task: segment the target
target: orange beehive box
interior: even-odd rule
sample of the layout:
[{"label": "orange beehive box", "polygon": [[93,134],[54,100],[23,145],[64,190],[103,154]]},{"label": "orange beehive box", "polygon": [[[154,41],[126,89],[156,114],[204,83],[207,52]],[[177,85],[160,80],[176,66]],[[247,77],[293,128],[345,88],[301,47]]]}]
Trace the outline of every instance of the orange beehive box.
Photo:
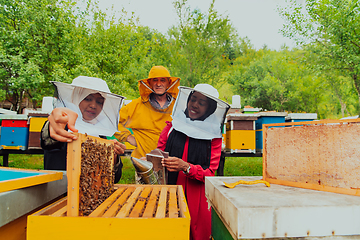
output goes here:
[{"label": "orange beehive box", "polygon": [[189,239],[190,225],[190,217],[183,191],[182,186],[154,185],[115,185],[116,191],[88,216],[83,216],[73,217],[67,216],[67,199],[65,198],[43,209],[28,217],[27,234],[27,240],[42,240],[48,239],[57,240],[100,239],[183,239]]},{"label": "orange beehive box", "polygon": [[[304,122],[269,124],[263,125],[264,136],[263,141],[264,146],[263,157],[263,179],[271,183],[296,187],[360,196],[360,119],[350,119],[348,120],[328,120]],[[272,126],[286,126],[279,128],[269,128]]]}]

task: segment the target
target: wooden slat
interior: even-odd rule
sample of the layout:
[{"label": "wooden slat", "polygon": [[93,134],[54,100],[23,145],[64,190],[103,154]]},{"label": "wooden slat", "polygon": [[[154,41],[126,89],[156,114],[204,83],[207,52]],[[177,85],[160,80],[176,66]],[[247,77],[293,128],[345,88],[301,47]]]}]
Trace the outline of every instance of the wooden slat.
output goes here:
[{"label": "wooden slat", "polygon": [[359,123],[360,121],[359,117],[358,119],[350,119],[338,120],[334,119],[318,120],[314,121],[296,122],[277,123],[267,124],[263,124],[263,128],[267,127],[276,126],[288,126],[297,125],[295,126],[302,125],[319,125],[323,124],[342,123]]},{"label": "wooden slat", "polygon": [[130,217],[140,217],[142,213],[146,203],[146,200],[150,194],[152,190],[152,188],[150,187],[145,187],[145,188],[142,192],[137,200],[137,201],[129,216]]},{"label": "wooden slat", "polygon": [[120,207],[122,207],[124,203],[125,203],[129,196],[130,195],[135,191],[135,187],[128,187],[123,193],[112,205],[103,215],[103,217],[114,217],[117,212],[118,211]]},{"label": "wooden slat", "polygon": [[139,187],[137,188],[136,188],[132,195],[129,198],[120,210],[116,216],[116,217],[121,218],[127,217],[129,215],[130,211],[132,208],[135,202],[135,201],[143,190],[145,188],[143,187]]},{"label": "wooden slat", "polygon": [[76,134],[79,138],[77,140],[73,141],[67,145],[67,171],[68,189],[68,193],[67,216],[79,216],[79,185],[81,169],[81,149],[82,135]]},{"label": "wooden slat", "polygon": [[157,201],[158,196],[160,191],[160,187],[156,186],[154,186],[147,205],[146,206],[145,210],[142,217],[145,218],[152,218],[154,213],[156,209],[155,209]]},{"label": "wooden slat", "polygon": [[57,211],[52,214],[51,216],[56,217],[66,216],[67,206],[65,206],[63,207]]},{"label": "wooden slat", "polygon": [[34,214],[32,214],[36,216],[41,215],[50,215],[57,211],[58,210],[65,206],[67,206],[67,197],[65,197],[50,205],[42,209]]},{"label": "wooden slat", "polygon": [[126,187],[122,186],[124,187],[120,187],[109,197],[98,207],[88,216],[91,217],[98,217],[102,216],[108,207],[112,205],[119,195],[120,196],[126,189]]},{"label": "wooden slat", "polygon": [[169,203],[169,218],[178,218],[178,208],[177,199],[176,188],[174,187],[172,187],[168,190],[170,190]]},{"label": "wooden slat", "polygon": [[155,218],[165,218],[166,214],[166,201],[167,197],[168,187],[162,187],[161,189],[160,196],[159,200],[156,214]]},{"label": "wooden slat", "polygon": [[267,143],[266,143],[268,127],[264,127],[263,125],[263,179],[266,180],[265,178],[267,166]]},{"label": "wooden slat", "polygon": [[177,186],[177,190],[179,201],[179,203],[180,217],[184,218],[182,217],[190,218],[190,214],[188,208],[186,199],[184,195],[183,189],[181,185],[179,185]]}]

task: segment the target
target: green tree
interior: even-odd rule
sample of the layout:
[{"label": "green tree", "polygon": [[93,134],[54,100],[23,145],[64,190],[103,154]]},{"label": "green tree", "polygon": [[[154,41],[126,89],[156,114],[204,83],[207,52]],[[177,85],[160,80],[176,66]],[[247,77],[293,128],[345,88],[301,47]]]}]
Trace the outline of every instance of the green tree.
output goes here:
[{"label": "green tree", "polygon": [[[298,4],[296,0],[291,0],[289,6],[280,10],[280,12],[287,22],[282,30],[283,35],[293,39],[306,50],[309,57],[313,57],[312,68],[323,73],[329,71],[335,71],[345,77],[351,78],[354,84],[358,97],[358,102],[360,102],[360,33],[359,29],[360,25],[360,9],[358,0],[306,0],[304,5]],[[336,82],[341,78],[331,78]]]},{"label": "green tree", "polygon": [[[248,65],[244,65],[230,77],[233,84],[237,89],[236,93],[242,96],[243,105],[250,105],[254,107],[260,107],[267,110],[298,112],[317,112],[317,106],[321,100],[319,96],[323,89],[323,85],[320,78],[310,73],[307,68],[300,64],[299,60],[302,55],[302,51],[294,50],[282,49],[282,51],[274,51],[263,49]],[[244,60],[249,59],[245,55]],[[237,60],[241,63],[241,57]]]},{"label": "green tree", "polygon": [[236,58],[239,51],[238,40],[237,34],[228,17],[220,15],[214,8],[214,4],[215,0],[212,1],[207,13],[205,14],[198,9],[192,11],[188,5],[186,0],[180,0],[173,3],[179,19],[179,25],[171,28],[168,32],[171,51],[171,63],[172,73],[182,77],[182,85],[192,87],[200,82],[207,83],[217,86],[221,85],[223,73],[227,71],[232,59]]},{"label": "green tree", "polygon": [[77,63],[74,36],[74,32],[76,29],[76,19],[73,14],[73,1],[47,0],[26,0],[22,1],[0,0],[0,78],[1,100],[7,100],[11,102],[14,110],[21,112],[20,103],[24,97],[28,97],[33,103],[34,108],[43,96],[53,92],[48,80],[56,80],[56,76],[64,76],[64,70]]}]

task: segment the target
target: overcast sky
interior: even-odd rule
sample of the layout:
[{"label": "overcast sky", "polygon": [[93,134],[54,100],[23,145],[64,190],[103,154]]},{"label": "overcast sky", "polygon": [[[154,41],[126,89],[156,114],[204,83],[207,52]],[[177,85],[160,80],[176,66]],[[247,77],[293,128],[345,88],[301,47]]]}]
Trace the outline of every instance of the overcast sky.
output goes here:
[{"label": "overcast sky", "polygon": [[[256,49],[262,48],[265,43],[270,49],[279,50],[282,45],[285,44],[290,47],[294,47],[295,45],[292,40],[284,37],[279,32],[284,22],[277,11],[278,6],[285,6],[285,0],[215,0],[215,8],[221,15],[228,15],[234,26],[237,30],[240,37],[248,37]],[[134,12],[135,15],[138,16],[141,24],[157,30],[165,34],[170,26],[177,24],[177,16],[171,0],[100,0],[99,3],[102,10],[109,8],[114,4],[115,10],[121,11],[122,7],[129,13]],[[191,9],[198,8],[203,12],[207,12],[212,0],[188,0]]]}]

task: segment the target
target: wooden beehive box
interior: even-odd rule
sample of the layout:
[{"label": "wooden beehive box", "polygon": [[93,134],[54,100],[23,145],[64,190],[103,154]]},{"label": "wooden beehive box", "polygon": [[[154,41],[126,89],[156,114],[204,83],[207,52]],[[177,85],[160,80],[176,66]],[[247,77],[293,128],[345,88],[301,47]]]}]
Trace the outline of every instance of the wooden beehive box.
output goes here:
[{"label": "wooden beehive box", "polygon": [[[305,122],[270,124],[264,125],[263,179],[271,183],[331,192],[360,196],[360,119],[354,119],[352,120],[329,120]],[[286,126],[279,128],[270,128],[273,126]]]},{"label": "wooden beehive box", "polygon": [[44,239],[61,240],[65,239],[69,240],[88,239],[160,239],[189,239],[190,225],[190,217],[183,191],[182,186],[156,185],[115,185],[116,191],[88,216],[69,217],[66,212],[67,199],[65,198],[47,207],[28,217],[27,236],[27,240],[40,240]]},{"label": "wooden beehive box", "polygon": [[107,198],[113,193],[114,179],[113,167],[114,157],[114,145],[113,141],[77,133],[78,139],[68,144],[67,153],[67,167],[68,189],[68,197],[67,212],[68,216],[87,216]]}]

